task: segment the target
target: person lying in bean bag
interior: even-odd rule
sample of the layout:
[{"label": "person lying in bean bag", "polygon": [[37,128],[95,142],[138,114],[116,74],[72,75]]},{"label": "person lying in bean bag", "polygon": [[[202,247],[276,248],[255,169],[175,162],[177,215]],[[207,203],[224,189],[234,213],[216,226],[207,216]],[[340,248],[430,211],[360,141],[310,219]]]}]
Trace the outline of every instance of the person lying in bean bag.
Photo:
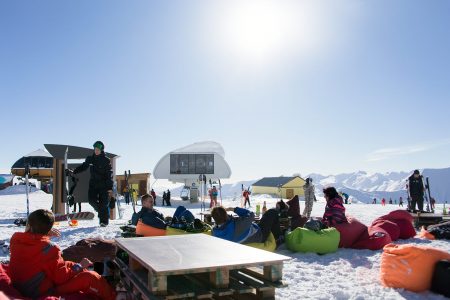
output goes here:
[{"label": "person lying in bean bag", "polygon": [[148,194],[146,194],[141,197],[142,206],[141,210],[137,213],[133,214],[131,222],[132,225],[138,225],[139,219],[143,224],[159,229],[165,229],[166,225],[163,214],[162,214],[154,208],[154,200],[152,196]]},{"label": "person lying in bean bag", "polygon": [[[279,246],[284,241],[284,237],[281,233],[279,218],[279,208],[273,208],[266,211],[257,225],[254,221],[255,217],[255,213],[244,208],[237,207],[233,208],[225,208],[221,206],[216,206],[211,210],[211,215],[214,220],[216,225],[212,228],[212,235],[216,237],[242,244],[259,243],[264,243],[272,232]],[[234,212],[238,217],[231,216],[226,212]]]}]

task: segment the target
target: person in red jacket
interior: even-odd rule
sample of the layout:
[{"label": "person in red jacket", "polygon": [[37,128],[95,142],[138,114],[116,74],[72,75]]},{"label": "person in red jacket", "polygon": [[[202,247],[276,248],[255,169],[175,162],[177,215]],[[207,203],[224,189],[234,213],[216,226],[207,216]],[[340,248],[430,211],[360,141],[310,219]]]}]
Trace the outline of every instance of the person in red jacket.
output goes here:
[{"label": "person in red jacket", "polygon": [[151,189],[150,195],[153,197],[155,207],[157,205],[156,202],[156,191],[155,193],[154,189]]},{"label": "person in red jacket", "polygon": [[27,221],[25,232],[17,232],[12,235],[10,242],[10,268],[12,284],[26,297],[35,298],[42,296],[52,295],[57,296],[80,292],[87,294],[94,295],[99,298],[105,300],[115,299],[115,292],[105,279],[97,273],[86,269],[93,263],[85,258],[79,263],[63,260],[60,248],[50,241],[51,236],[61,236],[58,230],[52,229],[55,218],[51,211],[43,209],[38,209],[30,214]]},{"label": "person in red jacket", "polygon": [[250,202],[250,197],[249,199],[250,193],[247,189],[245,191],[244,189],[242,196],[243,194],[244,202],[244,207],[245,209],[247,202],[248,204],[248,206],[251,207]]}]

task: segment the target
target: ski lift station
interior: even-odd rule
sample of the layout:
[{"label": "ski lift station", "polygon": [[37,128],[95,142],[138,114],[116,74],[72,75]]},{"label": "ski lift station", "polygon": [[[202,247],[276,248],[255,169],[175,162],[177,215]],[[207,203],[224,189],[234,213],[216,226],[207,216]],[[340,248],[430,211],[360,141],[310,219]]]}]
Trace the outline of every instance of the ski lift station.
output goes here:
[{"label": "ski lift station", "polygon": [[198,142],[172,151],[163,156],[155,166],[153,173],[155,179],[166,179],[174,183],[183,183],[184,187],[181,193],[182,200],[191,200],[193,203],[198,201],[199,194],[198,190],[202,183],[208,182],[212,185],[219,183],[220,186],[220,180],[230,178],[231,174],[231,170],[228,164],[225,160],[225,153],[223,147],[217,142],[208,141],[206,142]]}]

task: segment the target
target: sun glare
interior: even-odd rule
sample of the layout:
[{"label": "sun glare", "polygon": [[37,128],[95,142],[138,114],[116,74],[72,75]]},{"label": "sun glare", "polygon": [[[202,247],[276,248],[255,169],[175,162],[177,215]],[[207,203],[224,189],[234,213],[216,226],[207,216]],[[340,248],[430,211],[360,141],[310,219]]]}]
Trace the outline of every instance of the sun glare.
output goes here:
[{"label": "sun glare", "polygon": [[315,38],[312,31],[313,26],[311,17],[313,14],[306,8],[289,1],[240,1],[226,6],[220,14],[219,20],[219,27],[216,34],[220,49],[227,56],[242,63],[251,64],[265,64],[275,61],[281,57],[292,54],[295,52],[302,51],[311,46]]}]

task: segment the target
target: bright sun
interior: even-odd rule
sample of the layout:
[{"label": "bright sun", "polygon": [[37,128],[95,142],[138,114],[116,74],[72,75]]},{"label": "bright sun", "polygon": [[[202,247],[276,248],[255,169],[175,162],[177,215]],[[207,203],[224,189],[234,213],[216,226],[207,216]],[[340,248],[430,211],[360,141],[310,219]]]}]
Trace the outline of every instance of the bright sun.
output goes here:
[{"label": "bright sun", "polygon": [[216,37],[219,42],[219,46],[225,54],[235,60],[249,64],[265,64],[280,57],[291,54],[299,50],[299,46],[304,48],[309,46],[313,40],[311,18],[311,14],[305,14],[306,9],[287,1],[241,1],[229,3],[220,14],[219,20],[219,27],[216,33]]}]

